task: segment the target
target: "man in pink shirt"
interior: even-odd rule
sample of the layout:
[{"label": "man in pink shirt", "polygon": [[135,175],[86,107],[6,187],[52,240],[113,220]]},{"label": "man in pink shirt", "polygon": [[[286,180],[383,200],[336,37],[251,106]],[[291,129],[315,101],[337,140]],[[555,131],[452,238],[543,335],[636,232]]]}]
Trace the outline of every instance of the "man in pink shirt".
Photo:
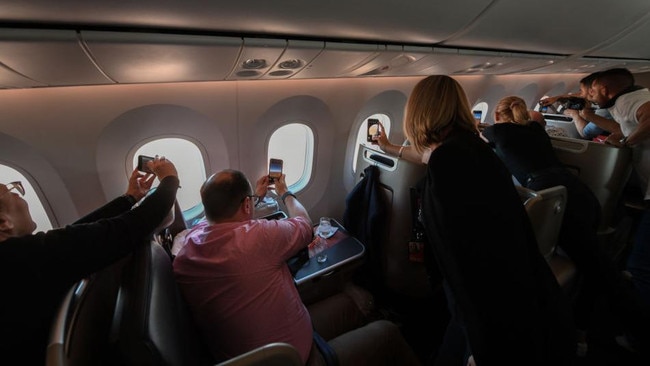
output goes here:
[{"label": "man in pink shirt", "polygon": [[[296,347],[305,364],[323,364],[323,358],[313,345],[313,329],[311,316],[302,301],[286,262],[312,241],[312,222],[305,208],[287,188],[284,175],[274,180],[275,189],[286,207],[289,218],[282,220],[253,219],[255,202],[266,194],[270,182],[266,175],[256,182],[255,195],[248,180],[243,173],[233,170],[224,170],[211,176],[202,186],[201,195],[207,221],[196,226],[185,236],[185,244],[173,262],[174,272],[182,294],[189,306],[194,319],[217,362],[225,360],[272,342],[286,342]],[[330,341],[330,346],[336,354],[340,365],[393,364],[413,365],[419,363],[394,324],[387,321],[377,321],[338,336]]]}]

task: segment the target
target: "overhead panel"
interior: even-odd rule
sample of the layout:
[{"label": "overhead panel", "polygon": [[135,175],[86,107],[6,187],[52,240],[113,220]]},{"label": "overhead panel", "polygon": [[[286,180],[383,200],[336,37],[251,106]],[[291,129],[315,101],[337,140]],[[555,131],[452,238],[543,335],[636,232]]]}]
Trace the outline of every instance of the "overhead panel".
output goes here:
[{"label": "overhead panel", "polygon": [[529,73],[535,74],[554,73],[583,73],[587,74],[598,71],[602,71],[607,69],[621,67],[627,68],[632,72],[643,72],[650,71],[650,62],[646,61],[627,60],[619,59],[600,59],[583,57],[581,58],[568,58],[548,66],[530,71]]},{"label": "overhead panel", "polygon": [[292,78],[315,78],[342,77],[350,75],[355,70],[367,64],[378,56],[384,47],[376,44],[362,44],[348,43],[326,42],[324,50],[306,67]]},{"label": "overhead panel", "polygon": [[[530,2],[518,0],[497,0],[467,29],[444,42],[445,45],[463,48],[490,49],[506,51],[512,51],[566,55],[578,54],[587,51],[621,33],[644,17],[650,10],[650,1],[631,1],[619,6],[612,6],[611,0],[592,0],[587,7],[583,1],[547,0],[532,8]],[[639,51],[621,50],[621,56],[631,58],[630,54]]]},{"label": "overhead panel", "polygon": [[[433,56],[433,47],[413,46],[403,46],[401,55],[397,60],[399,64],[395,65],[395,59],[390,61],[394,64],[382,75],[391,76],[407,76],[426,75],[424,70],[428,70],[431,66],[437,62]],[[409,62],[404,62],[405,59]]]},{"label": "overhead panel", "polygon": [[314,58],[323,50],[325,43],[320,41],[288,40],[286,48],[284,52],[277,61],[271,68],[262,78],[265,79],[281,79],[290,78],[311,63]]},{"label": "overhead panel", "polygon": [[0,89],[22,88],[26,88],[42,86],[46,86],[46,84],[34,81],[15,72],[1,65],[0,66]]},{"label": "overhead panel", "polygon": [[[51,86],[87,85],[112,83],[96,67],[80,45],[76,31],[72,30],[21,29],[1,29],[0,34],[0,63],[19,74],[33,81],[23,80],[25,87],[31,86],[35,83]],[[14,78],[18,82],[21,78]]]},{"label": "overhead panel", "polygon": [[491,52],[472,50],[459,50],[458,55],[440,55],[445,59],[441,64],[447,69],[456,69],[450,73],[457,74],[473,74],[496,75],[523,73],[553,64],[559,60],[564,58],[559,56],[518,54],[507,52]]},{"label": "overhead panel", "polygon": [[112,79],[119,83],[181,82],[224,80],[231,71],[240,52],[242,40],[236,37],[216,37],[212,36],[125,32],[82,31],[81,36],[87,47],[101,69]]},{"label": "overhead panel", "polygon": [[417,52],[405,50],[404,46],[398,45],[386,45],[384,50],[381,50],[382,46],[379,47],[381,51],[378,56],[349,73],[348,76],[393,76],[401,70],[404,70],[416,63],[430,52],[431,48],[422,48]]},{"label": "overhead panel", "polygon": [[[588,56],[605,57],[631,58],[644,59],[650,60],[650,49],[648,43],[650,32],[650,11],[642,21],[634,26],[626,33],[615,40],[613,40],[605,45],[585,54]],[[639,45],[646,45],[640,48]]]},{"label": "overhead panel", "polygon": [[287,46],[287,41],[283,39],[270,39],[244,38],[242,50],[235,64],[235,66],[227,78],[229,80],[249,80],[258,79],[265,75],[270,70],[273,65],[275,65]]}]

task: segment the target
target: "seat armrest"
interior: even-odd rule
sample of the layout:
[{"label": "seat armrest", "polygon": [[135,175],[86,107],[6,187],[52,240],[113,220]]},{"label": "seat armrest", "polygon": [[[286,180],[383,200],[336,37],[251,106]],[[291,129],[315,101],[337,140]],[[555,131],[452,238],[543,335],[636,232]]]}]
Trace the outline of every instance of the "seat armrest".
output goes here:
[{"label": "seat armrest", "polygon": [[303,363],[297,350],[292,345],[285,343],[278,342],[265,345],[240,355],[218,364],[215,366],[298,366],[302,366]]}]

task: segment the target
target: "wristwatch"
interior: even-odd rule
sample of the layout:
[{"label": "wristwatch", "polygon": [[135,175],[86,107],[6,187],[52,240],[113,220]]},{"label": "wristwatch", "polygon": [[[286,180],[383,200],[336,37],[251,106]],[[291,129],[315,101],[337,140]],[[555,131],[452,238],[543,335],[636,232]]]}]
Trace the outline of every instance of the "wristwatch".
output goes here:
[{"label": "wristwatch", "polygon": [[286,204],[285,201],[288,196],[292,196],[295,200],[296,197],[294,193],[290,191],[286,191],[281,197],[282,202]]}]

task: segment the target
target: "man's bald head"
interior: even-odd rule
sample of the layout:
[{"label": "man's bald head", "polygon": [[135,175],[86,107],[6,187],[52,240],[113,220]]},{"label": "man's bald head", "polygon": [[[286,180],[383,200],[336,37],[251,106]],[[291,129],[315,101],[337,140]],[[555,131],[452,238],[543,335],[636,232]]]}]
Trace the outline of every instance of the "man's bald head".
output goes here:
[{"label": "man's bald head", "polygon": [[247,178],[242,172],[235,170],[227,169],[214,174],[207,179],[201,187],[201,197],[207,219],[211,221],[219,221],[233,216],[239,208],[243,199],[252,194],[252,189],[250,183]]}]

